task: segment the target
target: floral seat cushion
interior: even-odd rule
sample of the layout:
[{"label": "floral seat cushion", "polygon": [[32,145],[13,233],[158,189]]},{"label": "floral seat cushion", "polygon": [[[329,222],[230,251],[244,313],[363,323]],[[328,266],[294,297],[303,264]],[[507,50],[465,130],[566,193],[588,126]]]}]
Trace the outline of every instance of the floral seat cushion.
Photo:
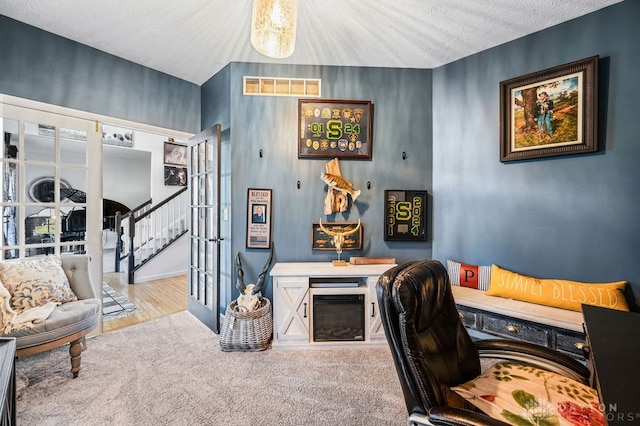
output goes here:
[{"label": "floral seat cushion", "polygon": [[529,365],[511,362],[500,362],[485,371],[482,375],[471,381],[451,389],[488,415],[496,419],[515,425],[543,425],[547,426],[558,425],[585,426],[590,425],[606,425],[604,414],[600,405],[597,393],[594,389],[558,374],[537,368]]}]

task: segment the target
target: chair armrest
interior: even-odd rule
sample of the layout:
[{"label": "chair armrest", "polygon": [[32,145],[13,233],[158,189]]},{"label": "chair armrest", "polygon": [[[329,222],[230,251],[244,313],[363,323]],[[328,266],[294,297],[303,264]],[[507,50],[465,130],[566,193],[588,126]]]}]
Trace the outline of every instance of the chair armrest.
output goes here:
[{"label": "chair armrest", "polygon": [[529,342],[504,339],[487,339],[474,342],[480,356],[484,358],[493,358],[520,361],[525,362],[546,370],[555,372],[584,384],[588,384],[590,373],[587,367],[578,361],[565,354],[549,348]]},{"label": "chair armrest", "polygon": [[[509,424],[483,414],[461,409],[443,406],[438,406],[430,409],[428,416],[417,414],[412,414],[409,418],[409,424],[423,425],[446,426],[458,425],[463,426],[505,426]],[[416,423],[411,423],[413,420],[413,416],[416,416]]]},{"label": "chair armrest", "polygon": [[62,267],[69,281],[71,288],[76,296],[81,300],[93,298],[96,298],[96,293],[92,281],[89,268],[90,258],[88,255],[82,254],[70,254],[61,256]]}]

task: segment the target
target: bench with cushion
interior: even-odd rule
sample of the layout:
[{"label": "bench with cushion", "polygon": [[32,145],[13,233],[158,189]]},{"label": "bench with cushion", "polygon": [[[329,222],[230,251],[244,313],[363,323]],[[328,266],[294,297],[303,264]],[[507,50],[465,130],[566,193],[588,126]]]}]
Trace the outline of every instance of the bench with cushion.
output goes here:
[{"label": "bench with cushion", "polygon": [[573,311],[510,299],[488,296],[483,291],[462,287],[452,286],[453,294],[464,325],[469,329],[479,333],[469,332],[473,336],[481,336],[481,333],[504,338],[512,338],[531,342],[552,348],[579,358],[583,357],[582,349],[585,343],[585,335],[582,328],[583,320],[582,312]]},{"label": "bench with cushion", "polygon": [[546,279],[525,276],[501,268],[496,265],[488,266],[476,266],[448,260],[447,269],[452,285],[452,290],[463,324],[469,329],[472,336],[482,338],[486,335],[523,340],[542,345],[565,353],[579,359],[584,359],[583,349],[585,342],[581,304],[600,304],[611,309],[629,310],[622,292],[627,282],[599,283],[584,283],[573,281]]},{"label": "bench with cushion", "polygon": [[90,259],[88,255],[80,254],[58,256],[54,255],[45,257],[11,260],[0,262],[1,300],[2,337],[15,337],[17,346],[16,356],[25,356],[49,350],[70,343],[69,351],[71,358],[71,371],[74,378],[78,376],[85,336],[98,325],[101,313],[101,300],[96,295],[90,275],[89,267]]}]

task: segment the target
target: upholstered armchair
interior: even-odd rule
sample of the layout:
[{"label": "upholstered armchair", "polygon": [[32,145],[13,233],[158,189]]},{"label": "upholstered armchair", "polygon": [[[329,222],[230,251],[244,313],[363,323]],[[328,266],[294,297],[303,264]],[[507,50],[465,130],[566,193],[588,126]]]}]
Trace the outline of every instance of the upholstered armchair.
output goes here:
[{"label": "upholstered armchair", "polygon": [[[409,424],[454,425],[478,425],[535,424],[537,420],[551,420],[551,424],[563,424],[569,417],[579,415],[599,417],[597,393],[587,385],[589,370],[578,361],[548,348],[522,341],[490,339],[473,342],[462,323],[453,297],[446,268],[438,261],[426,260],[412,262],[390,269],[381,276],[377,284],[377,295],[383,325],[399,378],[409,416]],[[480,356],[505,360],[497,363],[483,374],[480,361]],[[512,405],[507,408],[497,406],[501,401]]]},{"label": "upholstered armchair", "polygon": [[[68,344],[71,364],[71,373],[75,379],[80,372],[81,356],[86,335],[98,326],[102,311],[101,299],[96,295],[90,275],[90,257],[85,254],[68,254],[57,257],[52,256],[4,261],[0,263],[0,275],[4,285],[8,285],[12,280],[17,282],[28,279],[24,285],[30,284],[37,289],[28,291],[34,299],[39,295],[46,295],[50,301],[50,294],[55,294],[58,298],[66,296],[60,288],[43,290],[34,277],[39,276],[46,286],[69,286],[73,298],[67,301],[55,303],[51,302],[17,315],[12,311],[14,320],[23,317],[19,323],[8,323],[9,317],[7,310],[12,306],[9,300],[12,295],[3,287],[7,295],[0,294],[3,306],[0,310],[3,328],[0,337],[16,337],[17,357],[35,354]],[[68,283],[59,283],[63,273]],[[30,272],[22,272],[26,263]],[[19,288],[24,284],[16,284]]]}]

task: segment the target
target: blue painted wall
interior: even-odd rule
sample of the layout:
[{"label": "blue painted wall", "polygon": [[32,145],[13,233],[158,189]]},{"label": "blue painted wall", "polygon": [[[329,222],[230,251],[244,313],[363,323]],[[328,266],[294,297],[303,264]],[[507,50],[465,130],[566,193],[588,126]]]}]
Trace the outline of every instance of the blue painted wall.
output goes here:
[{"label": "blue painted wall", "polygon": [[[202,87],[203,114],[202,119],[203,128],[212,125],[230,109],[230,153],[231,175],[229,193],[231,239],[224,242],[222,250],[232,253],[241,252],[246,281],[253,282],[267,259],[267,250],[245,249],[247,188],[273,188],[273,237],[276,261],[329,261],[336,258],[335,252],[311,250],[311,224],[315,221],[356,221],[361,218],[364,228],[364,248],[360,251],[344,252],[343,259],[352,256],[395,257],[399,262],[431,257],[431,225],[428,242],[411,243],[385,242],[383,238],[384,189],[432,189],[431,132],[431,70],[423,70],[318,66],[299,66],[245,63],[230,63],[229,68],[230,99],[227,107],[225,97],[218,98],[220,80],[216,76]],[[242,96],[243,76],[256,76],[320,78],[322,82],[322,97],[326,99],[369,100],[374,104],[373,153],[371,160],[340,160],[341,172],[362,194],[348,212],[325,216],[322,210],[327,186],[318,178],[329,159],[297,159],[297,97]],[[222,287],[234,289],[235,281],[231,277]],[[401,152],[406,151],[409,157],[402,161]],[[269,285],[265,294],[270,298],[272,290]],[[366,189],[367,181],[371,181],[371,190]],[[263,158],[259,157],[259,149],[263,149]],[[299,190],[296,186],[298,179],[302,185]]]},{"label": "blue painted wall", "polygon": [[[248,187],[274,188],[274,237],[277,261],[329,261],[334,255],[310,250],[310,223],[321,217],[325,186],[318,177],[325,160],[297,159],[296,142],[297,98],[242,97],[242,75],[322,78],[323,98],[368,99],[374,103],[373,159],[369,161],[342,160],[342,172],[364,193],[348,215],[337,214],[329,220],[364,220],[366,249],[348,255],[393,256],[400,262],[421,258],[454,259],[477,264],[495,263],[524,274],[589,281],[629,280],[632,284],[630,297],[640,305],[640,271],[636,243],[640,240],[639,197],[640,120],[636,119],[640,89],[636,75],[640,65],[640,2],[628,1],[433,70],[419,70],[269,65],[231,63],[202,88],[0,16],[0,92],[30,99],[194,133],[219,121],[223,126],[223,158],[229,168],[223,168],[222,207],[228,209],[229,220],[222,225],[227,244],[223,249],[223,304],[233,297],[233,253],[242,251],[247,279],[253,280],[267,258],[265,250],[245,250],[246,192]],[[600,153],[503,164],[499,162],[499,81],[595,55],[600,55],[600,143],[604,148]],[[429,190],[433,195],[429,213],[429,243],[386,243],[382,237],[383,191],[392,188]],[[402,162],[400,152],[407,151],[409,158]],[[265,158],[257,156],[262,147]],[[373,183],[367,192],[366,181]]]},{"label": "blue painted wall", "polygon": [[[440,260],[454,259],[473,264],[495,264],[521,273],[548,278],[560,278],[593,282],[628,280],[632,286],[627,298],[635,299],[635,310],[640,302],[640,266],[638,243],[640,239],[640,122],[638,118],[640,94],[638,71],[640,67],[640,1],[627,1],[433,70],[433,145],[434,227],[433,256]],[[503,164],[499,160],[499,83],[504,80],[595,55],[600,55],[600,88],[599,141],[602,151],[595,154],[570,156]]]},{"label": "blue painted wall", "polygon": [[200,88],[196,85],[108,54],[0,15],[0,93],[108,116],[194,133],[199,131],[200,117]]}]

